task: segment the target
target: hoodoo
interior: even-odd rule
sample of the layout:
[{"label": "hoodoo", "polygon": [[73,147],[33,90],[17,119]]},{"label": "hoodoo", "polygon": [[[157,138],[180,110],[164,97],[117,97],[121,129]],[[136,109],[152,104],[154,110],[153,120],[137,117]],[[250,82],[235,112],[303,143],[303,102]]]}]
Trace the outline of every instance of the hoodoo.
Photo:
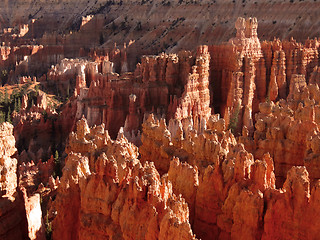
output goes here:
[{"label": "hoodoo", "polygon": [[221,240],[238,239],[291,239],[302,240],[317,239],[320,231],[320,144],[320,43],[318,39],[320,2],[311,0],[297,1],[203,0],[199,1],[179,0],[142,0],[126,1],[92,0],[31,1],[5,1],[0,8],[0,213],[0,239],[31,240],[150,239],[217,239]]}]

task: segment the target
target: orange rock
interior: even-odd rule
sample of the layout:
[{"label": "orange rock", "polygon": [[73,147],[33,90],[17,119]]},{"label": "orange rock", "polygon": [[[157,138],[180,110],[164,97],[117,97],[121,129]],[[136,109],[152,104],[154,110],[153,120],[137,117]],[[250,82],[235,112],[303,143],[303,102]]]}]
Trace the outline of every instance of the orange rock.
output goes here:
[{"label": "orange rock", "polygon": [[[319,133],[320,111],[318,40],[307,40],[304,45],[292,39],[283,41],[279,39],[261,43],[257,35],[257,18],[239,19],[235,21],[236,35],[224,44],[198,47],[196,53],[182,51],[176,54],[170,53],[185,44],[194,47],[193,39],[206,40],[205,24],[201,35],[196,27],[190,36],[158,56],[144,55],[132,73],[138,54],[156,52],[166,38],[187,19],[177,18],[161,35],[161,39],[152,42],[152,49],[137,51],[142,41],[149,42],[150,38],[140,24],[141,36],[120,48],[109,40],[103,47],[114,44],[112,50],[83,48],[97,43],[98,37],[102,41],[109,26],[102,14],[83,18],[79,31],[60,37],[55,34],[45,34],[41,40],[45,45],[21,45],[28,42],[27,28],[34,35],[35,19],[29,24],[15,29],[4,29],[1,39],[7,42],[15,38],[15,30],[26,37],[0,48],[2,68],[14,67],[8,75],[8,83],[14,81],[16,76],[26,73],[32,74],[50,64],[60,62],[39,79],[44,87],[54,84],[64,96],[75,90],[60,116],[49,107],[44,93],[39,94],[36,106],[28,106],[28,95],[23,96],[22,110],[14,115],[15,133],[21,153],[18,159],[23,163],[18,167],[19,191],[17,191],[17,162],[12,156],[15,151],[11,125],[5,124],[0,125],[0,164],[1,180],[0,239],[44,238],[39,195],[33,191],[44,192],[47,184],[52,192],[57,191],[56,199],[48,204],[53,222],[53,239],[97,239],[101,238],[148,239],[250,239],[317,239],[320,227],[316,220],[319,213]],[[45,164],[40,159],[51,150],[48,139],[65,139],[72,128],[65,150],[67,156],[61,180],[50,177],[53,169],[53,157]],[[64,55],[89,57],[90,59],[62,59]],[[157,2],[141,4],[144,11]],[[119,33],[129,25],[126,17]],[[31,81],[31,77],[20,77],[19,82]],[[45,113],[57,121],[45,120]],[[107,8],[111,16],[113,7],[108,4]],[[178,10],[181,3],[172,3]],[[130,31],[129,37],[135,36],[135,31]],[[118,8],[125,9],[122,2]],[[193,7],[203,8],[196,3]],[[157,27],[153,33],[158,36]]]},{"label": "orange rock", "polygon": [[0,140],[1,144],[0,151],[0,173],[1,177],[0,186],[0,239],[25,239],[29,237],[31,239],[44,239],[44,231],[40,232],[42,229],[42,224],[41,220],[42,218],[41,209],[36,197],[32,196],[29,203],[28,198],[24,193],[25,197],[21,196],[17,186],[18,183],[17,178],[17,160],[11,156],[16,153],[15,143],[15,139],[13,135],[13,127],[9,122],[5,122],[0,125]]},{"label": "orange rock", "polygon": [[272,190],[266,192],[267,208],[264,219],[264,231],[262,239],[275,239],[273,238],[290,239],[307,238],[307,229],[302,228],[303,223],[305,220],[304,215],[307,211],[309,205],[308,203],[310,196],[308,173],[304,167],[293,167],[288,173],[287,179],[284,185],[284,191]]},{"label": "orange rock", "polygon": [[190,219],[189,221],[192,226],[194,221],[195,215],[195,205],[197,189],[199,185],[198,172],[197,167],[193,168],[193,167],[186,163],[181,163],[178,158],[174,158],[170,163],[170,167],[168,173],[168,179],[172,184],[173,192],[176,194],[182,194],[188,204],[189,210]]},{"label": "orange rock", "polygon": [[[174,239],[179,238],[194,239],[189,222],[189,210],[184,198],[176,197],[173,193],[171,184],[161,181],[159,174],[152,163],[146,163],[143,167],[137,158],[136,148],[121,135],[116,141],[111,140],[103,125],[89,129],[85,118],[77,123],[77,132],[70,135],[70,140],[68,154],[57,196],[52,209],[58,213],[53,222],[54,230],[53,239],[95,239],[99,237],[111,237],[120,236],[124,238],[137,239],[145,238],[152,239]],[[94,156],[102,150],[105,152],[95,158]],[[66,218],[70,224],[65,225]]]}]

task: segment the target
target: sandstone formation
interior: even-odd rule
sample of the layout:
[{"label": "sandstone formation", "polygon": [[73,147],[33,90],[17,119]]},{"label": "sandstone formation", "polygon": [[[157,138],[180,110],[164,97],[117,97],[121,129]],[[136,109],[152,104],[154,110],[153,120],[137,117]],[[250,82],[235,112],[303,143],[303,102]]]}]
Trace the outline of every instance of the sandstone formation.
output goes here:
[{"label": "sandstone formation", "polygon": [[[206,46],[200,46],[195,57],[196,64],[192,67],[194,57],[188,52],[182,52],[168,55],[163,53],[158,56],[144,56],[133,74],[129,73],[119,74],[103,70],[104,62],[84,62],[79,65],[83,72],[79,78],[83,79],[77,82],[76,91],[77,112],[75,116],[75,120],[80,119],[82,115],[88,118],[88,125],[91,125],[104,123],[110,134],[114,138],[117,134],[121,126],[124,126],[124,130],[129,139],[135,137],[139,132],[145,113],[156,111],[159,116],[165,115],[169,121],[170,117],[183,118],[193,116],[194,120],[201,122],[200,119],[208,119],[211,113],[208,83],[209,69],[209,61],[210,57]],[[74,63],[71,71],[75,71],[78,65]],[[186,84],[183,90],[182,84]],[[87,89],[85,85],[89,86]]]},{"label": "sandstone formation", "polygon": [[1,207],[1,213],[0,217],[1,223],[1,230],[0,235],[2,239],[22,239],[27,236],[26,225],[27,227],[26,220],[23,216],[24,209],[23,208],[23,203],[19,196],[19,194],[17,191],[17,175],[16,171],[17,167],[17,160],[11,157],[16,151],[14,138],[12,134],[13,126],[8,123],[5,123],[0,125],[1,135],[1,195],[0,199]]},{"label": "sandstone formation", "polygon": [[277,179],[277,185],[281,186],[285,179],[288,170],[293,166],[306,166],[310,173],[310,177],[313,181],[318,179],[317,170],[317,150],[316,143],[319,130],[318,129],[319,120],[318,115],[319,93],[319,89],[318,85],[310,84],[307,85],[304,75],[298,75],[294,74],[292,76],[287,100],[282,99],[275,104],[272,102],[267,102],[259,104],[260,112],[256,114],[256,123],[253,138],[242,136],[238,139],[245,145],[247,150],[253,153],[257,158],[261,158],[265,152],[269,152],[273,158],[275,163],[275,172]]},{"label": "sandstone formation", "polygon": [[57,196],[53,207],[57,214],[53,223],[53,239],[85,239],[108,238],[135,239],[194,239],[189,222],[189,211],[185,200],[180,196],[174,195],[171,184],[163,181],[152,163],[141,164],[137,158],[137,148],[128,142],[124,136],[120,136],[117,140],[111,140],[103,125],[89,129],[86,119],[81,119],[77,124],[77,131],[70,135],[69,144],[67,148],[68,155],[59,187]]},{"label": "sandstone formation", "polygon": [[[260,44],[257,33],[258,24],[256,18],[239,18],[236,23],[237,35],[224,44],[198,47],[197,53],[182,51],[177,54],[161,54],[157,56],[143,56],[133,73],[127,72],[127,45],[121,51],[116,47],[109,52],[104,51],[90,52],[92,60],[76,59],[64,59],[40,79],[41,84],[47,88],[54,85],[59,93],[65,96],[69,96],[73,106],[77,106],[75,117],[70,115],[64,123],[68,133],[74,126],[76,121],[83,115],[88,118],[89,126],[104,123],[114,139],[120,127],[124,126],[125,135],[135,143],[140,144],[139,136],[143,119],[145,113],[154,111],[161,116],[165,114],[167,121],[173,117],[181,119],[193,115],[193,121],[198,121],[200,126],[201,121],[207,120],[211,113],[218,112],[226,121],[226,125],[232,128],[235,133],[239,134],[243,126],[246,126],[251,137],[254,130],[255,113],[259,110],[258,104],[268,99],[274,101],[287,96],[292,74],[302,74],[316,78],[316,71],[311,74],[318,61],[318,50],[319,44],[317,40],[309,40],[303,45],[292,40],[281,42],[277,40]],[[121,74],[114,73],[117,69]],[[71,110],[67,108],[66,115]]]},{"label": "sandstone formation", "polygon": [[[163,120],[157,121],[151,117],[145,124],[142,139],[143,144],[139,149],[143,159],[151,158],[155,160],[155,165],[165,173],[164,162],[170,163],[168,173],[164,175],[172,184],[174,190],[178,194],[182,194],[190,207],[190,222],[193,230],[197,236],[206,239],[284,239],[295,238],[312,239],[316,230],[309,232],[303,226],[304,219],[314,216],[310,211],[316,211],[317,207],[313,204],[316,193],[317,181],[314,186],[315,190],[310,196],[310,184],[309,175],[305,167],[294,167],[289,171],[282,189],[275,189],[275,178],[273,161],[269,154],[264,154],[259,160],[255,160],[252,155],[247,152],[242,144],[237,144],[235,138],[232,145],[224,143],[224,154],[210,150],[214,146],[220,146],[224,127],[219,127],[221,120],[211,120],[207,125],[207,130],[198,136],[205,144],[195,141],[189,157],[186,151],[186,140],[195,134],[196,130],[192,130],[192,124],[187,128],[189,132],[185,132],[180,124],[181,137],[180,141],[170,139],[173,133],[164,124]],[[211,155],[211,159],[217,159],[208,166],[198,169],[200,160],[205,163],[204,156],[207,150]],[[294,206],[291,210],[286,208],[287,204]],[[146,155],[146,149],[154,154]],[[150,140],[151,131],[155,138]],[[150,143],[154,143],[158,148],[153,147]],[[298,226],[292,231],[292,225]],[[216,139],[216,143],[208,139]],[[183,163],[175,157],[183,159]],[[198,151],[204,155],[196,154]],[[300,210],[294,210],[296,206]],[[314,209],[309,211],[304,209]],[[279,216],[274,215],[279,212]],[[229,133],[232,139],[233,135]]]},{"label": "sandstone formation", "polygon": [[[62,59],[64,55],[63,51],[63,47],[59,46],[53,46],[31,45],[22,45],[22,44],[18,46],[1,46],[0,52],[3,53],[0,63],[0,67],[3,69],[13,70],[11,71],[8,77],[7,82],[16,83],[16,77],[23,76],[29,74],[35,75],[39,74],[52,65],[58,62]],[[5,82],[1,84],[5,84]]]},{"label": "sandstone formation", "polygon": [[[157,56],[143,56],[133,74],[122,70],[127,68],[127,46],[122,50],[114,50],[104,56],[98,55],[95,50],[91,56],[92,60],[66,59],[51,69],[48,74],[40,78],[40,82],[47,87],[55,85],[61,94],[65,96],[76,96],[76,100],[71,97],[71,101],[78,107],[75,119],[69,119],[73,124],[84,115],[88,120],[89,126],[104,123],[114,139],[120,127],[125,126],[124,130],[126,135],[129,139],[137,139],[145,113],[154,111],[161,116],[165,114],[167,121],[173,117],[181,119],[193,115],[194,121],[200,121],[207,120],[211,113],[218,112],[226,121],[226,125],[232,128],[235,133],[240,133],[243,126],[247,127],[251,137],[254,129],[255,113],[259,111],[259,103],[268,99],[274,101],[287,96],[292,74],[304,74],[307,78],[312,75],[316,80],[316,70],[312,69],[318,64],[318,40],[309,40],[303,45],[292,40],[281,42],[277,40],[260,44],[257,34],[257,18],[244,19],[240,17],[236,23],[237,35],[226,43],[221,45],[203,46],[198,47],[197,53],[182,51],[177,54],[161,54]],[[114,73],[116,67],[121,74]],[[140,140],[133,140],[138,144]]]},{"label": "sandstone formation", "polygon": [[[96,47],[102,44],[107,48],[112,48],[115,42],[121,45],[134,39],[135,43],[129,51],[128,57],[130,66],[136,59],[137,53],[148,54],[155,54],[166,48],[170,51],[178,51],[182,49],[192,50],[200,44],[215,43],[220,43],[231,38],[233,34],[233,25],[238,16],[255,16],[262,20],[260,29],[262,40],[271,40],[275,37],[282,39],[294,38],[303,41],[308,38],[318,37],[319,28],[317,23],[311,20],[317,18],[319,2],[311,0],[297,1],[248,1],[240,2],[228,0],[227,1],[217,0],[213,2],[208,0],[202,1],[177,0],[163,1],[144,1],[138,0],[132,1],[114,0],[116,1],[103,0],[88,2],[84,0],[77,1],[73,0],[65,0],[51,4],[38,0],[33,3],[18,0],[13,2],[5,2],[0,10],[2,16],[1,25],[3,38],[2,42],[18,42],[26,39],[41,39],[42,45],[64,45],[67,54],[76,52],[81,48]],[[263,8],[271,10],[261,12]]]},{"label": "sandstone formation", "polygon": [[[317,71],[312,69],[318,65],[318,52],[319,44],[317,40],[309,40],[303,45],[293,40],[280,42],[277,38],[272,42],[263,42],[262,45],[257,37],[257,21],[254,17],[246,20],[239,18],[236,24],[237,33],[236,37],[230,40],[228,44],[213,46],[209,46],[209,52],[216,58],[211,58],[211,81],[213,92],[213,99],[212,103],[216,111],[221,113],[226,120],[226,123],[232,127],[236,133],[239,133],[244,125],[248,129],[250,136],[253,132],[253,124],[259,103],[269,100],[274,101],[281,99],[285,99],[289,93],[289,88],[291,85],[291,80],[294,74],[303,74],[308,80],[312,73]],[[316,74],[311,75],[316,79]]]},{"label": "sandstone formation", "polygon": [[1,230],[0,235],[1,239],[25,239],[29,237],[29,239],[45,239],[44,234],[44,230],[42,220],[42,215],[40,205],[40,200],[39,195],[34,195],[28,196],[24,187],[18,186],[17,172],[17,159],[10,157],[16,153],[15,140],[13,136],[13,126],[7,122],[0,125],[1,149],[1,193],[0,200],[1,206],[0,225]]},{"label": "sandstone formation", "polygon": [[[44,92],[40,91],[36,95],[36,97],[29,99],[27,94],[22,97],[22,102],[20,111],[13,114],[13,123],[15,126],[14,133],[17,143],[18,150],[20,151],[20,162],[27,162],[33,160],[36,164],[41,160],[45,161],[49,159],[50,155],[54,154],[52,151],[55,144],[47,140],[55,138],[58,140],[63,133],[60,129],[62,118],[60,121],[56,121],[58,115],[51,103],[48,104],[47,96]],[[68,128],[68,124],[63,127]]]},{"label": "sandstone formation", "polygon": [[[317,212],[315,202],[317,183],[310,195],[310,182],[308,173],[305,167],[294,167],[288,172],[287,179],[282,189],[276,189],[273,161],[269,154],[264,154],[260,160],[255,160],[252,154],[248,153],[242,144],[238,144],[230,131],[228,143],[226,143],[223,121],[216,116],[209,121],[204,132],[199,134],[198,138],[203,138],[208,150],[210,146],[225,144],[224,152],[211,153],[216,160],[207,166],[203,166],[198,170],[200,160],[204,161],[202,151],[193,150],[192,158],[183,158],[185,139],[171,141],[171,131],[166,126],[163,120],[158,121],[151,115],[144,126],[153,129],[155,136],[164,136],[163,131],[172,150],[166,153],[170,165],[166,175],[160,176],[154,166],[147,161],[143,166],[137,158],[137,149],[120,134],[117,140],[111,140],[103,125],[92,128],[88,127],[86,120],[80,120],[77,125],[77,132],[71,134],[67,150],[68,154],[64,173],[52,211],[57,213],[53,227],[59,231],[54,232],[54,239],[75,238],[87,239],[93,236],[121,236],[125,238],[145,238],[159,236],[155,238],[168,237],[169,225],[162,220],[158,232],[150,229],[160,220],[151,220],[138,228],[129,226],[140,224],[138,220],[150,215],[156,218],[167,214],[156,205],[160,204],[174,210],[171,214],[186,214],[183,220],[179,220],[179,226],[190,219],[189,231],[193,230],[201,239],[254,239],[295,238],[302,235],[304,239],[313,238],[318,230],[316,226],[312,231],[307,233],[303,222]],[[181,126],[182,137],[197,133],[190,124],[186,134]],[[170,232],[171,236],[182,236],[191,239],[193,235],[180,235],[187,230]],[[153,142],[163,147],[166,143],[159,138]],[[155,206],[153,214],[149,213],[148,205]],[[134,216],[135,224],[129,224],[130,216]],[[176,198],[174,194],[181,194],[186,200]],[[175,200],[176,207],[168,203],[169,199]],[[285,214],[286,218],[278,217],[273,214]],[[187,210],[182,210],[183,203],[188,205]],[[286,208],[288,204],[293,206],[294,211]],[[194,147],[201,147],[200,143],[195,141]],[[153,149],[153,157],[160,153],[156,153],[157,149]],[[65,224],[65,219],[69,219],[70,226]],[[297,228],[293,231],[291,225],[296,224]],[[276,230],[275,226],[282,226],[280,230]],[[168,197],[163,199],[162,191]],[[130,205],[126,199],[132,199]],[[145,229],[140,233],[136,229]],[[142,151],[142,158],[147,159]],[[159,191],[159,196],[152,191]],[[107,195],[99,196],[106,191]],[[213,140],[209,145],[209,138]],[[143,142],[142,149],[147,142]],[[139,206],[140,212],[135,210]],[[155,167],[159,164],[156,160]],[[182,161],[175,157],[181,157]],[[102,231],[97,229],[107,229]]]},{"label": "sandstone formation", "polygon": [[[220,234],[224,238],[223,236],[230,236],[232,224],[227,227],[224,226],[229,218],[224,219],[223,211],[222,207],[228,196],[228,192],[231,186],[240,189],[245,185],[239,185],[238,181],[245,181],[255,190],[259,189],[262,191],[269,187],[274,188],[273,162],[266,157],[262,164],[258,165],[259,161],[255,164],[253,157],[243,149],[243,145],[238,145],[235,138],[230,131],[225,132],[225,127],[224,120],[216,116],[210,118],[206,127],[203,133],[197,132],[189,122],[178,122],[172,127],[174,123],[170,122],[168,129],[163,120],[158,121],[151,116],[144,124],[142,139],[142,145],[139,150],[141,155],[141,161],[145,161],[152,158],[157,168],[162,172],[168,172],[168,180],[172,182],[174,191],[184,196],[190,207],[191,215],[191,223],[196,235],[204,239],[218,238]],[[250,176],[250,169],[252,164],[256,167],[251,174],[253,181],[249,180]],[[257,224],[255,228],[258,228],[258,221],[262,216],[262,207],[259,216],[255,217]],[[264,175],[264,179],[261,175],[261,166],[265,166]],[[187,163],[182,163],[173,157],[179,157],[182,161]],[[255,233],[251,233],[251,238],[255,240]],[[222,219],[220,225],[218,221],[219,217]],[[263,203],[263,197],[260,197],[260,202]],[[233,204],[230,210],[232,213]],[[237,196],[241,190],[238,190]],[[255,186],[251,186],[253,182]]]},{"label": "sandstone formation", "polygon": [[[0,8],[0,55],[0,77],[2,86],[0,90],[0,239],[262,239],[317,239],[320,229],[318,195],[320,172],[319,158],[320,128],[320,98],[319,41],[316,37],[319,2],[315,1],[237,1],[141,0],[130,1],[110,0],[85,1],[63,0],[48,4],[42,1],[23,2],[6,0]],[[263,15],[255,14],[268,7]]]}]

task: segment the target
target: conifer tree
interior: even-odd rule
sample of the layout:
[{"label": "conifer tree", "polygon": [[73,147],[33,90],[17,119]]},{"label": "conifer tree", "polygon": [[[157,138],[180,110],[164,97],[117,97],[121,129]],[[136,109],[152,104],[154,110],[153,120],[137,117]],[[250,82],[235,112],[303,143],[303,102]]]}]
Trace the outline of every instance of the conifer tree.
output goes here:
[{"label": "conifer tree", "polygon": [[61,171],[60,167],[61,169],[59,155],[58,150],[55,151],[54,161],[55,167],[54,166],[55,172],[55,176],[61,176]]},{"label": "conifer tree", "polygon": [[0,112],[0,123],[6,122],[5,121],[5,115],[1,110]]},{"label": "conifer tree", "polygon": [[18,112],[18,110],[17,99],[15,97],[14,104],[14,111]]},{"label": "conifer tree", "polygon": [[9,100],[8,96],[7,87],[5,87],[5,98],[4,96],[5,99],[4,100],[5,104],[8,104]]},{"label": "conifer tree", "polygon": [[21,107],[21,101],[19,97],[18,100],[17,105],[18,113],[20,111]]},{"label": "conifer tree", "polygon": [[59,154],[57,150],[55,152],[55,158],[54,156],[55,161],[58,161],[59,157]]},{"label": "conifer tree", "polygon": [[7,122],[12,123],[11,120],[11,109],[9,106],[7,114],[7,120],[6,118]]}]

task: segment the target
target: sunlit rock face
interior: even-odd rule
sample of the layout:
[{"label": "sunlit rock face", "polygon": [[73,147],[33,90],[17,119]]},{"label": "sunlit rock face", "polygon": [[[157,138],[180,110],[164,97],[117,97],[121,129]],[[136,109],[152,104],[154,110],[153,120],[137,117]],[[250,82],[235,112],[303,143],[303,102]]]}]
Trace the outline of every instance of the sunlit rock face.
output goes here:
[{"label": "sunlit rock face", "polygon": [[70,135],[69,142],[67,149],[68,155],[59,187],[57,197],[52,208],[58,213],[53,222],[53,239],[94,239],[98,237],[132,239],[178,239],[194,239],[189,221],[189,211],[187,203],[181,196],[177,197],[172,191],[172,184],[161,179],[153,163],[146,163],[142,165],[138,159],[137,147],[132,144],[122,135],[116,140],[111,140],[108,133],[102,125],[89,129],[86,119],[81,119],[77,124],[77,131]]},{"label": "sunlit rock face", "polygon": [[42,217],[42,213],[40,205],[40,199],[39,194],[33,195],[27,195],[25,188],[18,186],[17,159],[11,156],[16,153],[15,142],[13,134],[13,126],[9,123],[5,122],[0,125],[0,140],[1,144],[0,155],[0,169],[1,179],[0,186],[1,190],[0,201],[1,208],[0,219],[0,235],[1,239],[25,239],[29,237],[31,239],[45,239]]},{"label": "sunlit rock face", "polygon": [[[0,119],[10,121],[0,124],[0,239],[222,239],[317,239],[320,228],[317,218],[319,214],[318,193],[320,175],[319,158],[319,145],[320,99],[319,40],[313,38],[318,31],[318,25],[310,22],[318,17],[319,2],[309,0],[280,2],[192,1],[83,1],[63,0],[51,4],[35,1],[31,3],[18,1],[3,2],[1,7],[0,62],[1,96]],[[303,44],[290,37],[307,41]],[[279,14],[280,9],[286,9],[285,14]],[[263,7],[269,8],[262,14]],[[245,18],[237,16],[257,16]]]}]

